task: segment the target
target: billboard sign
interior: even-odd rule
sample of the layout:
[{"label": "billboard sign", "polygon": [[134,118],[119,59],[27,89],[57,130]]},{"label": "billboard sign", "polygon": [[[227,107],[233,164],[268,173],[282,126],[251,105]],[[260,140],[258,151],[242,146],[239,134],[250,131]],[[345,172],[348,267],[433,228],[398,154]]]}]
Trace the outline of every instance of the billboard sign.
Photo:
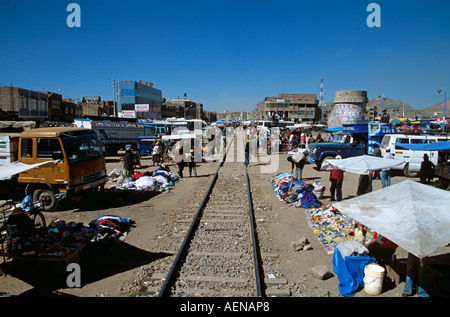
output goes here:
[{"label": "billboard sign", "polygon": [[138,112],[148,112],[149,110],[149,104],[135,104],[135,111]]}]

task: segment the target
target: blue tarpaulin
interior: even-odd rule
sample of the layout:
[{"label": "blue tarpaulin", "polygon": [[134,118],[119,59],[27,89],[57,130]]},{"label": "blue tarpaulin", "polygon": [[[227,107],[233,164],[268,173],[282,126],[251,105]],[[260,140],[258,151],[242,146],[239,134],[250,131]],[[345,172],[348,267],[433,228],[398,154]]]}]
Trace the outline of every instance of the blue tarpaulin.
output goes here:
[{"label": "blue tarpaulin", "polygon": [[338,126],[336,127],[322,129],[326,132],[329,133],[331,133],[343,131],[343,126]]},{"label": "blue tarpaulin", "polygon": [[426,143],[422,144],[416,143],[418,144],[395,143],[396,148],[397,147],[401,147],[406,149],[422,151],[433,151],[446,150],[450,150],[450,141],[441,141],[443,142]]},{"label": "blue tarpaulin", "polygon": [[341,295],[345,297],[352,297],[360,286],[363,286],[364,273],[364,269],[367,264],[375,263],[375,258],[365,255],[350,255],[343,258],[338,248],[334,249],[333,261],[334,273],[336,273],[338,277],[339,283],[338,287]]}]

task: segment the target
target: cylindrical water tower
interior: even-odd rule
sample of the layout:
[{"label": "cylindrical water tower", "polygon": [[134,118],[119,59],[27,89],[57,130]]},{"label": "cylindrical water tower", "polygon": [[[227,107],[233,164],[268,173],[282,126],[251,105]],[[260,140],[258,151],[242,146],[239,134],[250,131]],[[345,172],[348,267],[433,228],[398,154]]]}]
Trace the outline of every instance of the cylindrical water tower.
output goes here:
[{"label": "cylindrical water tower", "polygon": [[343,90],[341,91],[336,91],[335,94],[334,104],[334,108],[331,112],[328,118],[328,127],[340,126],[344,124],[354,123],[362,118],[363,112],[366,108],[368,102],[367,91],[353,90]]}]

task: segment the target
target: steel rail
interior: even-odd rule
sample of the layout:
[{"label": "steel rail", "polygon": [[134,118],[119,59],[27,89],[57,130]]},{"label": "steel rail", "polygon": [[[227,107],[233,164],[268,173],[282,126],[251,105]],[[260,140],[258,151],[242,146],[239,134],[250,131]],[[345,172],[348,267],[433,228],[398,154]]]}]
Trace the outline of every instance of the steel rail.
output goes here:
[{"label": "steel rail", "polygon": [[250,185],[250,181],[247,169],[247,164],[245,167],[247,183],[247,188],[249,208],[249,215],[251,228],[253,256],[254,265],[255,273],[255,277],[257,296],[260,297],[264,296],[262,284],[261,280],[262,266],[260,263],[262,263],[261,257],[258,251],[257,233],[255,225],[255,218],[254,214],[252,198]]},{"label": "steel rail", "polygon": [[[166,297],[171,295],[171,288],[174,284],[177,278],[177,274],[180,270],[183,263],[186,257],[190,243],[198,226],[201,216],[216,182],[219,174],[219,172],[225,161],[228,152],[234,140],[234,136],[220,163],[204,197],[194,216],[193,220],[178,252],[169,272],[157,297]],[[264,296],[261,280],[261,272],[262,270],[260,253],[258,251],[257,237],[255,227],[255,219],[254,217],[249,175],[248,176],[247,166],[245,166],[247,185],[247,191],[249,207],[249,214],[252,239],[253,259],[255,272],[256,292],[258,297]]]},{"label": "steel rail", "polygon": [[[163,285],[157,297],[165,297],[170,295],[170,287],[172,287],[176,279],[176,273],[180,270],[183,261],[186,257],[187,251],[193,236],[197,227],[203,211],[218,177],[219,171],[223,165],[225,161],[228,151],[232,145],[230,144],[223,157],[220,163],[204,197],[194,217],[192,222],[179,250]],[[234,135],[232,141],[234,143]]]}]

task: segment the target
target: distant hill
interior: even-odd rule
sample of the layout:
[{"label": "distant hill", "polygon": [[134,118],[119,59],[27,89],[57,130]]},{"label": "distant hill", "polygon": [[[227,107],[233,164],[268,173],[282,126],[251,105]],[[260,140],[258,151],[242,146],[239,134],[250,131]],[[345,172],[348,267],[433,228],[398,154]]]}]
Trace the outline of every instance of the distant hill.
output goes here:
[{"label": "distant hill", "polygon": [[[416,116],[419,118],[433,118],[435,112],[443,113],[444,101],[426,108],[420,109],[416,109],[412,107],[408,104],[401,101],[397,101],[390,98],[385,97],[383,104],[383,109],[386,109],[392,118],[399,118],[403,117],[410,118],[415,118]],[[377,114],[380,115],[381,109],[381,101],[377,99],[373,99],[368,101],[368,106],[375,106],[377,110]],[[448,117],[450,114],[450,102],[447,100],[446,109],[446,113]]]},{"label": "distant hill", "polygon": [[[433,114],[432,115],[436,112],[443,113],[444,107],[444,101],[441,102],[424,109],[422,109],[428,111]],[[447,100],[446,103],[446,115],[447,117],[450,116],[450,100]]]}]

